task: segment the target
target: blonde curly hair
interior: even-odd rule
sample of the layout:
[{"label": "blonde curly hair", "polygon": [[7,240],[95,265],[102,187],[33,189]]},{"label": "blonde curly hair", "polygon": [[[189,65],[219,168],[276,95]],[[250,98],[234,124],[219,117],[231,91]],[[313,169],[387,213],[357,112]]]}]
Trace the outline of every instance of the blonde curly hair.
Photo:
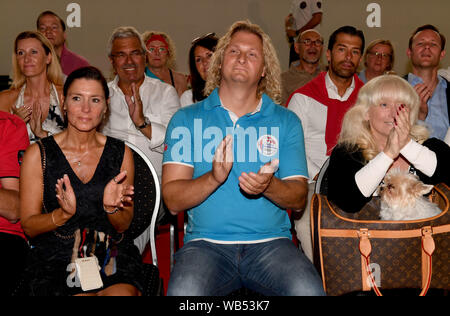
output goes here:
[{"label": "blonde curly hair", "polygon": [[362,150],[363,156],[366,161],[373,159],[380,151],[372,135],[369,123],[366,117],[369,110],[372,106],[378,106],[388,98],[395,100],[395,103],[404,104],[410,108],[410,122],[411,126],[410,133],[411,138],[417,142],[422,143],[429,138],[429,131],[425,126],[417,124],[420,104],[420,99],[413,87],[407,81],[400,77],[395,75],[382,75],[371,80],[360,89],[356,103],[346,114],[344,118],[338,144],[344,146],[350,151]]},{"label": "blonde curly hair", "polygon": [[224,54],[226,49],[229,45],[234,34],[240,31],[250,32],[258,36],[262,40],[264,57],[265,75],[260,81],[258,86],[257,95],[258,98],[262,97],[263,93],[267,94],[275,103],[281,103],[281,69],[278,57],[275,49],[269,36],[262,30],[260,26],[253,24],[249,21],[238,21],[232,25],[227,33],[219,41],[215,52],[210,62],[204,94],[206,95],[210,95],[214,89],[220,86],[222,77],[221,67],[223,62]]}]

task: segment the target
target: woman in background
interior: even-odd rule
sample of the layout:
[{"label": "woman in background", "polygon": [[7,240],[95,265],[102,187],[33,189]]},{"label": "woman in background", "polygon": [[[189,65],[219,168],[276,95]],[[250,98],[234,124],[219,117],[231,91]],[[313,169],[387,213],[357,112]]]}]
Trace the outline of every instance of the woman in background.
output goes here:
[{"label": "woman in background", "polygon": [[359,73],[359,78],[365,83],[374,78],[381,75],[390,73],[394,66],[395,57],[394,56],[394,50],[393,46],[389,40],[378,39],[371,42],[368,46],[364,55],[364,60],[365,70]]},{"label": "woman in background", "polygon": [[181,106],[184,107],[203,100],[207,97],[204,93],[204,91],[210,60],[214,52],[218,42],[218,39],[215,35],[215,33],[209,33],[192,41],[192,45],[189,52],[189,65],[191,77],[191,83],[192,89],[185,91],[180,99]]},{"label": "woman in background", "polygon": [[187,89],[187,82],[188,84],[187,76],[181,73],[174,71],[176,60],[175,46],[169,36],[162,32],[148,31],[143,34],[143,39],[147,49],[147,62],[146,75],[152,78],[159,79],[164,82],[173,86],[174,86],[180,97]]},{"label": "woman in background", "polygon": [[12,60],[13,66],[13,82],[10,90],[5,91],[0,94],[0,110],[15,114],[24,120],[27,125],[30,142],[61,132],[64,127],[64,121],[61,106],[63,76],[59,62],[56,54],[51,43],[42,34],[37,32],[27,31],[19,34],[15,40]]}]

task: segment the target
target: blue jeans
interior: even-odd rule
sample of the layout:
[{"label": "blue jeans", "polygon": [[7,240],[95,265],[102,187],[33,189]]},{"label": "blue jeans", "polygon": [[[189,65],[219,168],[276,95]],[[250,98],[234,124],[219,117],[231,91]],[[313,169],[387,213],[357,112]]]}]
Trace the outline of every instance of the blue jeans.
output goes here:
[{"label": "blue jeans", "polygon": [[256,244],[236,244],[230,245],[216,244],[204,241],[191,241],[175,254],[175,263],[171,276],[167,296],[221,296],[229,294],[238,289],[244,287],[267,296],[317,296],[325,294],[323,289],[322,282],[315,268],[302,252],[288,239],[278,239],[273,241]]}]

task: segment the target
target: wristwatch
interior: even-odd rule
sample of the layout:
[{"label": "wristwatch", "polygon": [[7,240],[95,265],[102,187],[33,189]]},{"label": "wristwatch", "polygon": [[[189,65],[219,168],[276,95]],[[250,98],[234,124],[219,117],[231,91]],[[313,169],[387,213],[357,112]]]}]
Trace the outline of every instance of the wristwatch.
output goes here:
[{"label": "wristwatch", "polygon": [[144,124],[140,125],[141,126],[136,126],[137,129],[141,130],[145,128],[152,123],[150,121],[147,117],[144,117]]}]

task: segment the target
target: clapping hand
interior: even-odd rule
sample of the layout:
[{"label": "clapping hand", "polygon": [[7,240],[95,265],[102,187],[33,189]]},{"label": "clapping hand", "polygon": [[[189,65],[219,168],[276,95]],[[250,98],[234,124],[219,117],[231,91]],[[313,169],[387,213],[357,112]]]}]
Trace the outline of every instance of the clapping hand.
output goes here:
[{"label": "clapping hand", "polygon": [[427,101],[431,98],[432,94],[432,91],[427,84],[417,84],[414,88],[417,93],[419,96],[421,102],[418,116],[421,121],[425,120],[428,115],[428,106]]},{"label": "clapping hand", "polygon": [[34,135],[40,138],[43,138],[47,136],[47,135],[43,129],[42,130],[42,125],[44,120],[42,117],[42,111],[41,107],[39,103],[34,103],[33,108],[31,115],[30,122],[29,120],[30,127]]},{"label": "clapping hand", "polygon": [[272,180],[274,173],[278,170],[279,161],[280,160],[276,159],[266,164],[259,170],[258,175],[252,172],[248,173],[242,173],[239,179],[239,185],[242,190],[248,194],[253,195],[257,195],[261,194],[265,192],[269,186]]},{"label": "clapping hand", "polygon": [[212,174],[215,181],[220,185],[225,182],[232,168],[233,164],[233,139],[232,135],[227,135],[221,142],[216,150],[213,160],[213,165]]},{"label": "clapping hand", "polygon": [[133,201],[134,189],[133,185],[124,184],[123,182],[127,175],[127,171],[123,171],[112,179],[106,186],[104,190],[103,204],[106,211],[112,213],[119,209],[123,209],[126,203],[130,203]]},{"label": "clapping hand", "polygon": [[32,113],[32,110],[30,106],[29,105],[25,105],[18,108],[14,107],[12,107],[12,113],[18,116],[26,123],[27,123],[30,121]]},{"label": "clapping hand", "polygon": [[56,197],[60,207],[64,213],[64,217],[71,218],[76,212],[76,197],[71,184],[69,177],[65,174],[63,178],[57,180],[56,189]]},{"label": "clapping hand", "polygon": [[397,110],[397,114],[394,119],[394,127],[392,128],[387,140],[386,147],[385,145],[384,151],[390,158],[395,160],[399,155],[404,146],[408,144],[411,139],[410,134],[410,130],[411,126],[409,116],[410,112],[407,106],[402,104]]},{"label": "clapping hand", "polygon": [[142,100],[140,96],[138,88],[137,88],[135,83],[132,83],[131,86],[132,92],[132,96],[126,95],[125,94],[125,99],[129,108],[129,114],[133,122],[136,126],[138,126],[142,125],[145,121],[144,115],[143,112],[143,105]]}]

